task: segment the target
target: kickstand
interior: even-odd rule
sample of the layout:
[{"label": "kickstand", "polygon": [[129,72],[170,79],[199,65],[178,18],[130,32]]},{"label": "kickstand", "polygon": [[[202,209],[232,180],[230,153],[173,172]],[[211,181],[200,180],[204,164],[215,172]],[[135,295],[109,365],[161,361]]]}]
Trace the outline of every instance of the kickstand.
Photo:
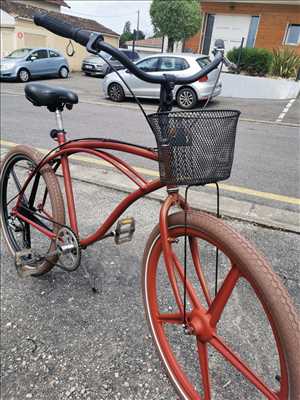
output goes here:
[{"label": "kickstand", "polygon": [[84,277],[88,279],[90,285],[92,290],[94,293],[98,293],[100,291],[99,288],[96,283],[97,279],[96,275],[92,272],[94,271],[90,271],[86,265],[82,264],[82,266],[84,273]]}]

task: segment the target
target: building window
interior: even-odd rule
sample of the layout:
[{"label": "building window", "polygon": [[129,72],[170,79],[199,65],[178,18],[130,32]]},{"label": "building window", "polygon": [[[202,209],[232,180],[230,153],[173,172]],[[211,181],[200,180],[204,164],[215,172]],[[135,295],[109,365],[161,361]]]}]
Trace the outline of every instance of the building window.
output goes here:
[{"label": "building window", "polygon": [[300,42],[300,24],[289,24],[288,27],[284,43],[288,45],[298,45]]},{"label": "building window", "polygon": [[255,47],[254,46],[257,32],[259,23],[259,16],[252,16],[251,19],[247,40],[246,47],[251,48]]}]

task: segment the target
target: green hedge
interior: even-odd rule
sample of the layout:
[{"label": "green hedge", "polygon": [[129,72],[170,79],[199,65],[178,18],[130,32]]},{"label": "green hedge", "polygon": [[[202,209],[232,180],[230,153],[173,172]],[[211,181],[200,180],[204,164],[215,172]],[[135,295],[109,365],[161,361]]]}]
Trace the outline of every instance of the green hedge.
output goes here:
[{"label": "green hedge", "polygon": [[[247,73],[247,74],[252,75],[264,76],[269,73],[271,68],[272,62],[273,57],[271,52],[265,49],[259,48],[243,48],[240,61],[240,70]],[[226,53],[229,60],[237,64],[240,50],[239,48],[235,48]]]}]

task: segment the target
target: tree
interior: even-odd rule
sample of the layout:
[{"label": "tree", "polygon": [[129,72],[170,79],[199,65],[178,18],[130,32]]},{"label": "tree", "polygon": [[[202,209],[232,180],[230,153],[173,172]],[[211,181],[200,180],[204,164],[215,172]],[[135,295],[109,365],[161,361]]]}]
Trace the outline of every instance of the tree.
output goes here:
[{"label": "tree", "polygon": [[124,26],[122,35],[120,37],[120,47],[122,47],[125,43],[125,42],[133,40],[133,33],[131,31],[131,22],[129,21],[127,21]]},{"label": "tree", "polygon": [[134,30],[135,38],[135,40],[141,40],[145,39],[145,35],[143,31],[139,30]]},{"label": "tree", "polygon": [[166,0],[153,0],[151,5],[150,12],[152,23],[154,27],[155,34],[165,35],[168,36],[168,51],[173,51],[174,43],[176,41],[180,41],[194,35],[200,29],[201,19],[200,4],[199,0],[174,0],[170,1]]},{"label": "tree", "polygon": [[127,32],[131,33],[131,23],[132,22],[128,21],[124,24],[123,33],[129,33]]}]

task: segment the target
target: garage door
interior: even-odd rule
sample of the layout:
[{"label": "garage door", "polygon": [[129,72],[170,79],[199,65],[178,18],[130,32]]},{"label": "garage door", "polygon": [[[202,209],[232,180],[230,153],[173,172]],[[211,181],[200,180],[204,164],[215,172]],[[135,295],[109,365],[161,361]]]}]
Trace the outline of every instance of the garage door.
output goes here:
[{"label": "garage door", "polygon": [[37,34],[33,34],[25,32],[24,35],[24,47],[34,48],[39,47],[46,47],[46,36],[44,35]]},{"label": "garage door", "polygon": [[248,33],[251,20],[251,16],[243,15],[237,16],[217,14],[214,17],[214,22],[212,32],[210,47],[210,54],[213,49],[214,45],[216,39],[223,39],[225,43],[225,48],[226,52],[235,47],[239,47],[243,36],[245,39],[245,46],[247,39]]}]

